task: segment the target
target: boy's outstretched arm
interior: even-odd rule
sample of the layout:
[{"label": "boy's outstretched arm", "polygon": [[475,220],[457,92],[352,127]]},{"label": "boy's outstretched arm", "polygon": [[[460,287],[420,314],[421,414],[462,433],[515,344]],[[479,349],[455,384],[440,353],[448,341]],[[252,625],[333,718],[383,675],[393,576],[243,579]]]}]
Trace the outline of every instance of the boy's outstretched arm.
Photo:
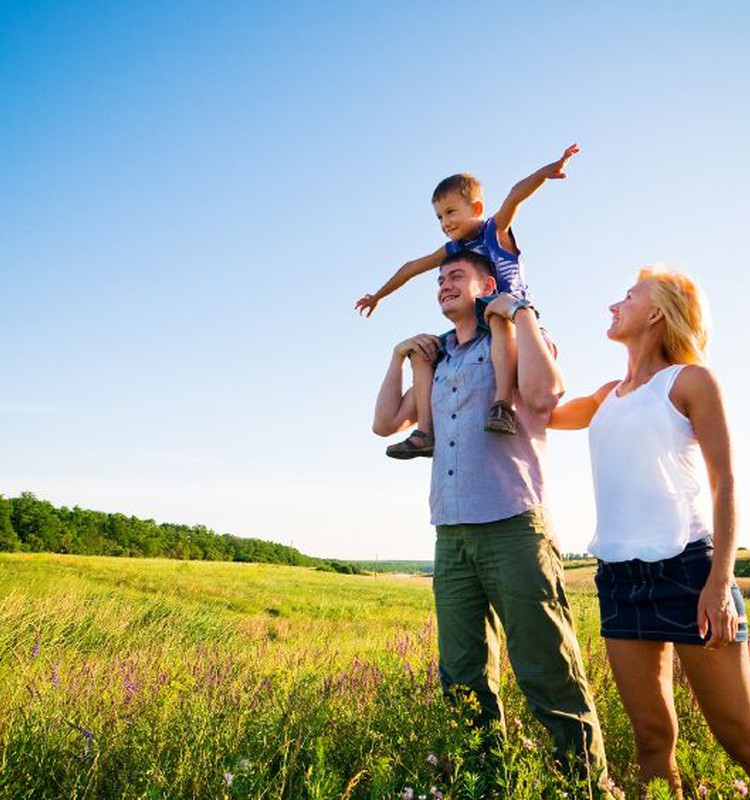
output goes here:
[{"label": "boy's outstretched arm", "polygon": [[370,316],[377,306],[380,300],[397,290],[409,280],[417,275],[439,266],[447,254],[446,248],[443,246],[432,254],[407,262],[379,289],[373,294],[366,294],[355,303],[355,309],[362,315],[364,311],[366,317]]},{"label": "boy's outstretched arm", "polygon": [[579,152],[578,144],[572,144],[564,152],[560,159],[542,167],[513,186],[498,212],[493,215],[498,232],[506,232],[511,225],[520,204],[535,192],[549,179],[563,179],[567,177],[564,171],[566,165],[570,158]]}]

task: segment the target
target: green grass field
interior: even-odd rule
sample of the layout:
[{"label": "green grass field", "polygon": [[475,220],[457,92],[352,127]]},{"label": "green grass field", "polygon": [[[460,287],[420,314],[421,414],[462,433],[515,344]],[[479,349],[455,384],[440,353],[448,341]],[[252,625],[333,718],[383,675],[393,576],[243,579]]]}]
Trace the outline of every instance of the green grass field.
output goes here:
[{"label": "green grass field", "polygon": [[[439,686],[430,581],[379,576],[344,576],[301,568],[263,565],[2,553],[0,565],[0,798],[279,798],[320,800],[339,798],[586,798],[590,788],[584,780],[577,783],[553,771],[545,735],[526,710],[506,663],[501,687],[509,725],[506,740],[484,736],[470,724],[474,711],[470,702],[454,707],[443,701]],[[584,584],[570,593],[581,644],[603,725],[613,779],[628,797],[635,797],[631,739],[598,636],[595,598]],[[741,796],[732,781],[744,778],[714,742],[678,672],[677,701],[682,728],[679,758],[688,797],[698,797],[701,783],[715,799]],[[653,797],[668,797],[656,786]]]}]

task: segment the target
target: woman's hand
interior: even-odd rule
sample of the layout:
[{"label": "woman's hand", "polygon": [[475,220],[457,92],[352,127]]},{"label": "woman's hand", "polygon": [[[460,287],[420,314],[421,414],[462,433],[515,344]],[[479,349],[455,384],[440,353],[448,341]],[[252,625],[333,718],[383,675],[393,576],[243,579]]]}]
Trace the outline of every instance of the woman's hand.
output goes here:
[{"label": "woman's hand", "polygon": [[734,641],[737,631],[738,619],[734,601],[731,595],[731,582],[725,581],[712,581],[710,577],[700,594],[698,604],[698,630],[702,638],[706,637],[710,629],[710,637],[704,647],[711,649],[722,647]]}]

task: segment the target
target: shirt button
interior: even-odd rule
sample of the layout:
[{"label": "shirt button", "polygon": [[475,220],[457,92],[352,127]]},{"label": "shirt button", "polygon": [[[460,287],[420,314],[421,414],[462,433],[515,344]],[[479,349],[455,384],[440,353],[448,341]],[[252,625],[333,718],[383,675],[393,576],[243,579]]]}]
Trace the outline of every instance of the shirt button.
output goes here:
[{"label": "shirt button", "polygon": [[452,387],[452,390],[454,393],[457,392],[457,387]]},{"label": "shirt button", "polygon": [[451,476],[454,474],[454,470],[450,469],[449,471],[448,469],[448,475]]},{"label": "shirt button", "polygon": [[454,419],[458,416],[454,413],[451,414],[451,419]]},{"label": "shirt button", "polygon": [[450,441],[449,444],[450,447],[454,447],[455,445],[455,441]]},{"label": "shirt button", "polygon": [[479,356],[478,359],[479,362],[483,362],[484,361],[484,357],[483,356]]}]

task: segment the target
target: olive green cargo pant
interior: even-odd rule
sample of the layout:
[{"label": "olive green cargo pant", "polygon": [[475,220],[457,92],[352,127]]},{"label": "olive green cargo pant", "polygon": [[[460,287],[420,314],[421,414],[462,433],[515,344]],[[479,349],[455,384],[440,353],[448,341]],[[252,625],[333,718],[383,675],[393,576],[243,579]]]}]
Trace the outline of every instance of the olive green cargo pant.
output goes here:
[{"label": "olive green cargo pant", "polygon": [[483,709],[483,722],[497,719],[504,724],[501,702],[498,698],[500,623],[505,631],[509,659],[519,685],[533,713],[551,733],[557,757],[567,767],[570,752],[581,758],[595,774],[606,768],[600,726],[585,677],[570,610],[564,591],[562,561],[554,538],[547,531],[543,509],[533,509],[514,517],[493,523],[438,526],[435,556],[434,589],[437,614],[441,677],[444,689],[465,685],[475,692]]}]

